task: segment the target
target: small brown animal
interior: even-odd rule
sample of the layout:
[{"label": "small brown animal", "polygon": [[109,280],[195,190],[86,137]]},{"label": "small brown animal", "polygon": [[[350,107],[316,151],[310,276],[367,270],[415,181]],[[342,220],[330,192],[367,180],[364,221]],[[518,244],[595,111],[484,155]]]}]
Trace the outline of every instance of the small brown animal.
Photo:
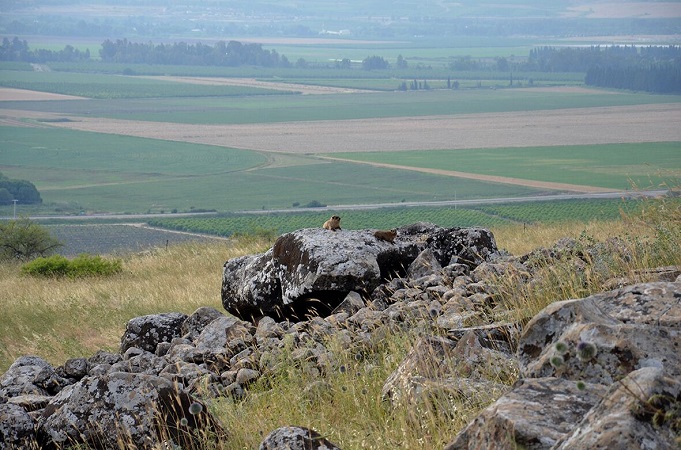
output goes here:
[{"label": "small brown animal", "polygon": [[386,242],[393,243],[397,235],[397,233],[396,229],[393,229],[389,230],[379,230],[374,233],[374,236],[379,240],[388,241]]},{"label": "small brown animal", "polygon": [[323,227],[325,229],[333,231],[340,230],[341,230],[340,223],[341,218],[337,215],[333,215],[330,219],[324,222]]}]

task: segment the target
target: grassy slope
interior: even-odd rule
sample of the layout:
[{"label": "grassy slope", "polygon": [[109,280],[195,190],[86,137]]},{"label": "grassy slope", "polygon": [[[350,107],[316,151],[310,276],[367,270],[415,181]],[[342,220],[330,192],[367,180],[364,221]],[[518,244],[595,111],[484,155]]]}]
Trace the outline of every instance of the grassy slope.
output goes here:
[{"label": "grassy slope", "polygon": [[[57,366],[70,357],[89,356],[99,349],[116,350],[126,321],[138,315],[172,311],[192,312],[202,305],[220,309],[219,286],[222,263],[232,257],[264,251],[272,242],[242,239],[231,244],[175,246],[124,258],[124,273],[114,277],[79,280],[28,279],[20,275],[17,265],[0,264],[0,306],[3,311],[3,326],[0,330],[0,371],[5,370],[15,357],[25,354],[38,354]],[[391,409],[380,399],[383,383],[408,351],[415,337],[408,332],[385,336],[384,345],[358,358],[332,339],[329,345],[345,370],[321,375],[310,373],[291,360],[280,374],[252,387],[250,395],[238,403],[225,397],[212,405],[213,410],[230,432],[230,438],[223,443],[224,449],[255,448],[266,433],[279,426],[293,423],[318,429],[343,448],[440,448],[481,409],[495,398],[495,392],[482,393],[479,397],[457,405],[457,413],[451,417],[434,410],[420,410],[416,415],[411,407]],[[548,246],[561,237],[602,241],[619,235],[625,243],[636,246],[648,241],[658,247],[659,252],[638,253],[623,273],[632,273],[635,268],[666,264],[681,264],[678,252],[669,251],[681,245],[678,208],[656,207],[652,203],[645,221],[638,218],[606,222],[566,223],[537,227],[506,226],[494,230],[499,246],[515,254],[523,254],[539,246]],[[509,301],[508,305],[524,317],[533,314],[546,304],[564,298],[575,298],[600,289],[599,281],[589,278],[584,286],[568,278],[540,284],[534,292],[511,290],[517,283],[502,284],[502,293]],[[310,382],[327,381],[331,387],[328,397],[320,397],[307,402],[300,401],[301,392]]]}]

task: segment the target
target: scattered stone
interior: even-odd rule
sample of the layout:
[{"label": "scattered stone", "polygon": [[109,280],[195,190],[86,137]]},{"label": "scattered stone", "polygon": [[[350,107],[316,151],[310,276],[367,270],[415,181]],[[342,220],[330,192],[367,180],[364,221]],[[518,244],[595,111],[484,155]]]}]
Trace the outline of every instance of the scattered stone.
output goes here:
[{"label": "scattered stone", "polygon": [[278,428],[267,435],[260,445],[258,450],[280,450],[284,449],[289,450],[340,450],[338,446],[330,442],[317,432],[304,427],[290,426]]}]

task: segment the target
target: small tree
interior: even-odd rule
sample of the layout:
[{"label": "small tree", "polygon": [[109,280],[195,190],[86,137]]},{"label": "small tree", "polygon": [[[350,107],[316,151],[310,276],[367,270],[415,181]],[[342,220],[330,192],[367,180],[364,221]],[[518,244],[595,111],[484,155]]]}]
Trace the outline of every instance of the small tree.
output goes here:
[{"label": "small tree", "polygon": [[383,58],[379,56],[374,55],[366,58],[362,61],[362,68],[365,70],[373,70],[378,69],[380,70],[387,69],[389,66],[388,62]]},{"label": "small tree", "polygon": [[51,235],[47,229],[27,219],[23,218],[16,220],[11,220],[0,224],[0,261],[18,260],[25,261],[38,257],[50,255],[63,244]]}]

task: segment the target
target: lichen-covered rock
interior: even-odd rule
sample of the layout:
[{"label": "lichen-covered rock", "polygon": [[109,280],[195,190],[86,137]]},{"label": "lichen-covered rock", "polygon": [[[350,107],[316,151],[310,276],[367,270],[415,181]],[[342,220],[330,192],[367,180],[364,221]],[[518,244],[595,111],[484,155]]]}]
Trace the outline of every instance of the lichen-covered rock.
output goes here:
[{"label": "lichen-covered rock", "polygon": [[368,296],[382,283],[395,276],[404,276],[409,266],[423,250],[429,249],[432,258],[441,267],[455,263],[465,264],[471,267],[498,255],[494,237],[489,231],[478,228],[443,228],[432,224],[421,223],[398,228],[398,236],[393,243],[376,239],[371,230],[336,231],[332,232],[322,229],[304,229],[282,235],[270,250],[260,255],[240,257],[226,262],[223,269],[222,302],[227,311],[245,320],[252,320],[264,316],[300,321],[310,316],[327,316],[352,291]]},{"label": "lichen-covered rock", "polygon": [[511,391],[500,398],[487,408],[466,427],[451,443],[446,446],[444,450],[485,450],[489,449],[512,450],[523,448],[530,450],[549,449],[561,438],[566,435],[599,400],[606,390],[604,386],[587,384],[584,390],[579,390],[574,382],[557,378],[543,378],[539,379],[520,379]]},{"label": "lichen-covered rock", "polygon": [[[179,445],[189,442],[190,430],[208,430],[219,431],[219,427],[214,419],[198,401],[179,389],[170,381],[164,378],[149,375],[115,372],[101,377],[85,377],[79,382],[64,389],[47,405],[38,421],[38,440],[44,448],[83,444],[96,448],[118,448],[121,443],[135,448],[150,449],[164,441],[170,440]],[[198,405],[192,413],[189,408],[194,402]]]},{"label": "lichen-covered rock", "polygon": [[69,383],[69,381],[58,375],[54,368],[45,360],[36,356],[23,356],[18,358],[0,378],[0,398],[5,397],[13,397],[26,394],[49,395],[54,395]]},{"label": "lichen-covered rock", "polygon": [[[512,390],[489,407],[454,439],[447,449],[514,449],[520,447],[531,449],[614,448],[673,448],[675,438],[669,426],[665,431],[659,427],[663,421],[652,426],[653,417],[659,410],[675,412],[681,403],[679,378],[681,371],[681,283],[657,282],[639,284],[577,300],[557,302],[548,306],[528,323],[518,345],[517,353],[521,377]],[[651,398],[658,403],[651,408]]]},{"label": "lichen-covered rock", "polygon": [[224,315],[212,321],[203,328],[194,341],[194,344],[197,349],[213,352],[219,352],[225,349],[229,342],[237,338],[243,338],[251,335],[251,331],[256,331],[250,323],[242,321],[234,317],[230,317]]},{"label": "lichen-covered rock", "polygon": [[630,286],[624,289],[599,294],[583,299],[557,302],[548,306],[528,323],[519,344],[518,355],[522,377],[557,376],[570,379],[609,384],[642,367],[662,367],[669,376],[681,377],[681,301],[681,283],[656,282]]},{"label": "lichen-covered rock", "polygon": [[181,336],[181,329],[182,325],[187,318],[186,314],[178,313],[164,313],[160,314],[148,315],[132,319],[127,323],[125,332],[121,339],[120,352],[122,354],[131,347],[136,347],[149,352],[155,352],[157,345],[162,342],[168,342],[174,338]]},{"label": "lichen-covered rock", "polygon": [[194,340],[208,324],[214,320],[225,316],[221,312],[214,308],[210,307],[200,307],[195,311],[182,323],[181,330],[182,336],[190,340]]},{"label": "lichen-covered rock", "polygon": [[678,378],[674,379],[665,376],[662,369],[654,367],[646,367],[632,372],[619,383],[615,383],[598,404],[555,445],[555,450],[584,449],[631,449],[635,448],[649,450],[678,448],[681,416],[681,383]]},{"label": "lichen-covered rock", "polygon": [[33,448],[37,448],[37,444],[35,440],[34,421],[24,408],[18,405],[10,403],[0,404],[0,450],[10,449]]},{"label": "lichen-covered rock", "polygon": [[338,446],[332,443],[323,437],[316,431],[303,427],[293,426],[279,428],[268,434],[259,446],[259,450],[340,450]]}]

